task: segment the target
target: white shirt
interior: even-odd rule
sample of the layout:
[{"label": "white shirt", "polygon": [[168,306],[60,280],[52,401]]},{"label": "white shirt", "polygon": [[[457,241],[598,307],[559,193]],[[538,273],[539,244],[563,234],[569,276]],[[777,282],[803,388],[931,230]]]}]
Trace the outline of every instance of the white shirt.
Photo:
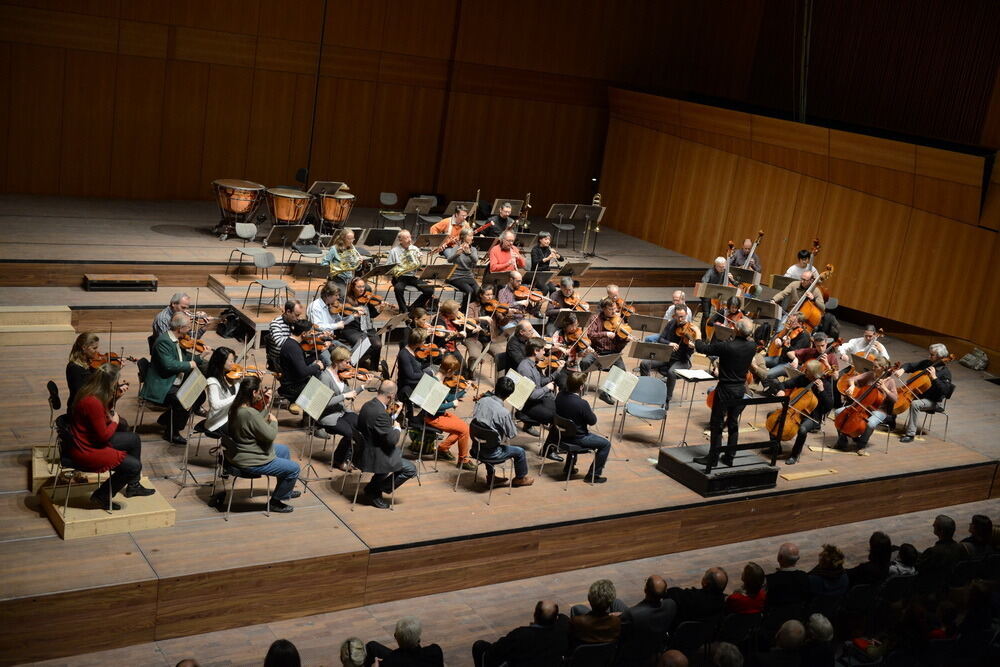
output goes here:
[{"label": "white shirt", "polygon": [[321,330],[338,330],[344,328],[344,317],[337,315],[331,315],[329,311],[329,307],[321,298],[317,298],[309,305],[308,314],[309,320]]},{"label": "white shirt", "polygon": [[676,305],[672,303],[665,311],[663,318],[665,320],[669,320],[673,318]]},{"label": "white shirt", "polygon": [[208,412],[205,426],[206,430],[216,431],[227,423],[229,409],[234,401],[239,388],[240,382],[234,383],[230,391],[223,387],[217,378],[207,378],[206,385],[206,408]]},{"label": "white shirt", "polygon": [[801,267],[796,263],[789,267],[788,268],[783,276],[797,279],[801,279],[803,273],[807,271],[814,271],[813,265],[807,265],[805,268]]},{"label": "white shirt", "polygon": [[[849,356],[860,352],[866,348],[868,344],[862,336],[851,340],[839,347],[839,353]],[[872,346],[871,351],[889,360],[889,354],[881,342],[875,341]]]}]

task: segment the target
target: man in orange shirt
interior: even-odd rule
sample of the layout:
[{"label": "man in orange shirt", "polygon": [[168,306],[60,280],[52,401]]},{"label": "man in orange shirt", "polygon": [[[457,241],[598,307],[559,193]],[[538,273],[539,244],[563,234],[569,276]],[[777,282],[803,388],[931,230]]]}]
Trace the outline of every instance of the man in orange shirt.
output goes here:
[{"label": "man in orange shirt", "polygon": [[460,204],[456,206],[455,212],[452,216],[445,218],[431,226],[429,232],[431,234],[446,234],[452,238],[457,238],[461,230],[467,226],[466,219],[468,215],[468,210],[466,206]]},{"label": "man in orange shirt", "polygon": [[515,237],[514,233],[509,231],[502,234],[500,238],[500,242],[491,248],[489,254],[489,273],[498,273],[512,271],[525,267],[526,262],[523,256],[520,252],[513,244]]}]

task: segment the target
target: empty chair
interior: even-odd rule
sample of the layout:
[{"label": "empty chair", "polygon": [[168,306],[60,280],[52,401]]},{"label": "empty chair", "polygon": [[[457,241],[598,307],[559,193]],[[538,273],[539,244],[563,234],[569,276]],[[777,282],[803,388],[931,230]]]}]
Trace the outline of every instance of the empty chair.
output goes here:
[{"label": "empty chair", "polygon": [[232,249],[227,263],[226,273],[228,274],[230,265],[235,255],[238,261],[235,266],[233,275],[238,280],[243,261],[243,257],[248,257],[252,260],[257,257],[267,252],[264,248],[246,247],[247,241],[253,241],[257,234],[257,226],[252,223],[243,223],[237,222],[235,225],[237,236],[243,240],[243,247],[237,247]]},{"label": "empty chair", "polygon": [[[379,228],[383,227],[382,221],[384,220],[396,225],[402,225],[406,218],[406,215],[396,210],[382,210],[380,209],[376,218],[376,224]],[[395,193],[385,192],[381,192],[379,197],[380,205],[389,209],[398,205],[398,198]]]},{"label": "empty chair", "polygon": [[[418,221],[416,231],[418,236],[425,230],[425,224],[427,228],[443,219],[439,216],[430,214],[418,214]],[[431,209],[437,208],[438,200],[436,196],[430,195],[422,195],[422,197],[432,200]]]},{"label": "empty chair", "polygon": [[273,292],[271,302],[277,304],[278,297],[278,293],[284,289],[286,301],[288,298],[288,283],[280,279],[270,279],[268,276],[268,269],[276,264],[275,256],[271,252],[267,252],[254,258],[254,263],[257,268],[261,269],[261,277],[254,279],[248,286],[243,304],[245,306],[249,298],[250,292],[254,285],[259,286],[258,305],[258,311],[262,304],[264,289]]},{"label": "empty chair", "polygon": [[[303,259],[308,258],[316,260],[322,258],[325,250],[320,243],[320,238],[312,224],[307,224],[296,241],[291,244],[291,249],[289,253],[289,263],[291,263],[293,257],[297,254]],[[292,269],[290,265],[289,269],[290,273]]]},{"label": "empty chair", "polygon": [[658,439],[663,440],[667,415],[667,387],[663,381],[649,376],[638,377],[638,383],[633,390],[628,401],[625,403],[619,433],[624,431],[626,417],[630,415],[649,421],[661,420],[661,426]]},{"label": "empty chair", "polygon": [[710,624],[700,621],[686,621],[679,624],[669,638],[668,648],[678,650],[690,657],[702,646],[710,641],[713,633],[713,629]]}]

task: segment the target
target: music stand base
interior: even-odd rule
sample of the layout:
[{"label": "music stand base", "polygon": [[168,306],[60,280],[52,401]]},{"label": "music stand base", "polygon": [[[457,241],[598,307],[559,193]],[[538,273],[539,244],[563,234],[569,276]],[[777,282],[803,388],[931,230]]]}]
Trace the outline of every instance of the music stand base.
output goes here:
[{"label": "music stand base", "polygon": [[704,472],[704,466],[693,462],[693,458],[708,455],[709,445],[698,445],[686,447],[660,447],[657,468],[663,473],[704,497],[709,497],[756,490],[775,488],[779,470],[755,452],[746,450],[737,452],[734,466],[730,467],[723,465],[714,468],[707,476]]}]

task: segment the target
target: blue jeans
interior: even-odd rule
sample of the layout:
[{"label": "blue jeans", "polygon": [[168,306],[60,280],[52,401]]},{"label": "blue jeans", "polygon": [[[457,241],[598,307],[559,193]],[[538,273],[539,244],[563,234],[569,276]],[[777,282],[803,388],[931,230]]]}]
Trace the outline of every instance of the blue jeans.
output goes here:
[{"label": "blue jeans", "polygon": [[277,482],[271,497],[276,500],[285,500],[289,498],[294,488],[295,483],[298,478],[300,470],[298,463],[291,461],[289,447],[279,444],[274,444],[273,449],[276,457],[262,466],[240,468],[248,472],[277,477]]},{"label": "blue jeans", "polygon": [[525,452],[522,447],[509,445],[500,445],[497,449],[493,451],[491,456],[481,459],[490,469],[494,466],[502,463],[511,458],[514,458],[514,469],[516,477],[525,477],[528,473],[528,467]]},{"label": "blue jeans", "polygon": [[[610,452],[611,445],[609,440],[596,434],[590,433],[578,437],[572,444],[585,448],[595,450],[595,460],[592,469],[596,475],[601,475]],[[576,455],[571,454],[567,456],[566,463],[567,468],[572,467],[575,462]]]},{"label": "blue jeans", "polygon": [[767,378],[772,379],[787,375],[789,370],[786,370],[792,366],[788,363],[780,363],[770,368],[767,373]]}]

